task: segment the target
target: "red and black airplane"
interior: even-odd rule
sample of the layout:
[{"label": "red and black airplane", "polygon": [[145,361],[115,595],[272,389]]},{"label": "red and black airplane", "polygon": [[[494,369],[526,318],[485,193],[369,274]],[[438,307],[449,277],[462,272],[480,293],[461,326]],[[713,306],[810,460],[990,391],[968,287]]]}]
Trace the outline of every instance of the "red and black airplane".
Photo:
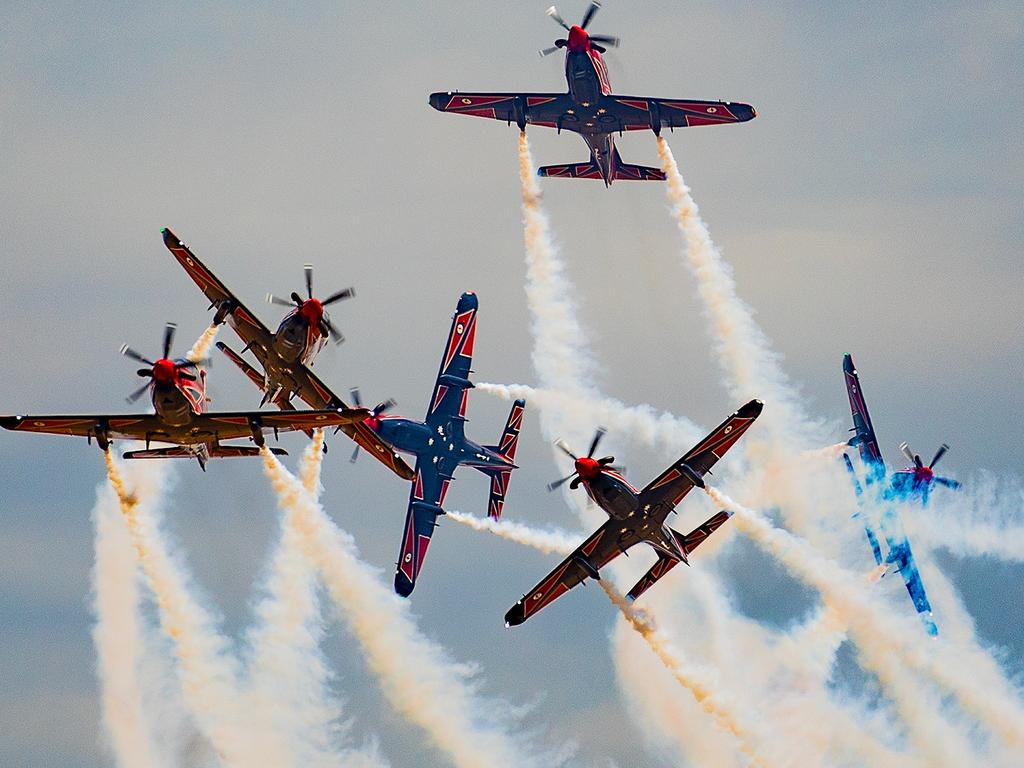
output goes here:
[{"label": "red and black airplane", "polygon": [[[348,409],[346,403],[312,372],[309,366],[329,335],[339,342],[342,338],[325,313],[324,307],[354,295],[354,289],[346,288],[321,301],[313,297],[311,265],[305,265],[307,300],[293,292],[291,302],[267,295],[271,302],[293,307],[274,333],[226,287],[170,229],[162,229],[164,244],[210,302],[210,309],[215,309],[213,324],[228,323],[245,344],[241,354],[221,341],[216,345],[263,393],[262,403],[270,402],[284,410],[295,410],[291,400],[295,395],[315,409]],[[360,446],[396,474],[407,480],[414,477],[413,469],[386,443],[376,435],[372,418],[364,422],[343,424],[340,428]],[[241,355],[248,351],[254,355],[262,370],[257,369]]]},{"label": "red and black airplane", "polygon": [[623,163],[614,142],[616,132],[651,129],[657,136],[665,126],[669,129],[743,122],[754,118],[757,112],[749,104],[715,101],[678,100],[614,95],[611,89],[606,65],[602,57],[606,45],[618,46],[619,38],[587,33],[587,27],[600,7],[597,1],[591,3],[579,25],[569,26],[552,6],[547,13],[568,32],[567,37],[555,41],[554,46],[540,52],[543,57],[562,48],[566,49],[565,72],[569,93],[519,93],[437,92],[430,95],[430,105],[440,111],[495,119],[517,124],[522,132],[531,124],[579,133],[587,144],[591,154],[590,162],[545,166],[538,169],[538,176],[602,179],[608,187],[615,180],[665,180],[665,174],[660,169]]},{"label": "red and black airplane", "polygon": [[[207,413],[206,374],[202,362],[170,357],[170,353],[176,329],[170,322],[165,328],[162,356],[154,362],[126,345],[121,353],[147,366],[137,370],[138,375],[149,380],[127,398],[132,404],[149,389],[155,414],[35,416],[1,416],[0,426],[15,431],[84,436],[106,452],[114,439],[145,441],[146,449],[125,452],[125,459],[196,458],[203,470],[209,458],[254,456],[265,443],[265,432],[310,431],[317,428],[342,427],[363,422],[369,415],[368,409],[337,409],[275,413],[252,411]],[[248,437],[257,445],[224,445],[220,441]],[[172,443],[171,447],[150,448],[151,442]],[[287,453],[275,446],[272,451],[277,454]]]},{"label": "red and black airplane", "polygon": [[555,444],[574,460],[575,473],[548,485],[551,491],[568,481],[572,490],[582,485],[587,493],[611,518],[604,524],[508,611],[505,617],[506,626],[517,626],[587,578],[600,579],[599,570],[637,543],[646,543],[655,550],[657,561],[628,593],[629,600],[635,600],[680,562],[688,564],[688,555],[729,518],[728,511],[719,512],[685,536],[665,524],[667,517],[694,486],[704,488],[703,477],[738,440],[760,415],[764,404],[753,399],[731,415],[707,437],[640,491],[632,486],[614,465],[614,457],[592,458],[605,431],[598,429],[585,457],[577,457],[561,440]]}]

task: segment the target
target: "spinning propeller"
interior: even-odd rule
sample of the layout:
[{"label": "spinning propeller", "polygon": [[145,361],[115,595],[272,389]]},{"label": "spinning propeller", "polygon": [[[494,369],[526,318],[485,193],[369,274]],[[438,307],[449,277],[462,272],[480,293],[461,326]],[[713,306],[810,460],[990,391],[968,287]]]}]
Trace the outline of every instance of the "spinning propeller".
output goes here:
[{"label": "spinning propeller", "polygon": [[137,375],[151,380],[129,395],[126,399],[128,403],[134,403],[149,387],[151,383],[160,386],[173,385],[179,380],[196,381],[196,375],[188,372],[206,364],[208,360],[176,362],[170,358],[170,353],[177,327],[175,323],[167,323],[164,332],[162,352],[162,357],[154,362],[125,344],[120,351],[124,355],[150,367],[137,369]]},{"label": "spinning propeller", "polygon": [[615,47],[619,45],[619,38],[607,35],[591,35],[586,32],[587,27],[602,5],[598,2],[593,0],[585,13],[581,23],[575,26],[570,26],[559,14],[553,5],[546,11],[549,16],[569,33],[567,38],[556,40],[554,46],[538,52],[543,57],[551,54],[562,48],[566,47],[573,52],[585,52],[591,48],[603,54],[606,50],[604,45]]},{"label": "spinning propeller", "polygon": [[923,482],[935,482],[952,489],[958,489],[961,484],[957,481],[947,478],[934,475],[934,467],[950,448],[947,444],[942,444],[935,454],[929,465],[924,465],[920,455],[911,451],[907,442],[902,442],[899,447],[908,460],[912,462],[916,481]]},{"label": "spinning propeller", "polygon": [[335,343],[339,344],[344,341],[344,337],[327,318],[324,312],[324,308],[336,302],[354,297],[356,292],[353,287],[343,289],[332,294],[325,299],[319,300],[313,297],[313,268],[311,264],[304,264],[304,272],[308,298],[304,299],[296,292],[291,293],[290,300],[281,298],[271,294],[267,293],[267,301],[278,305],[297,308],[299,316],[311,327],[316,326],[324,337],[333,336]]},{"label": "spinning propeller", "polygon": [[[396,400],[389,398],[379,403],[370,410],[370,416],[363,422],[371,429],[376,431],[379,425],[380,421],[379,417],[396,405]],[[362,408],[361,394],[359,388],[355,387],[350,390],[350,393],[356,408]],[[357,444],[350,459],[350,463],[355,463],[358,457],[361,447]]]},{"label": "spinning propeller", "polygon": [[599,427],[596,431],[586,457],[577,457],[562,439],[555,440],[555,445],[567,455],[574,460],[575,470],[572,474],[548,484],[548,490],[553,491],[571,480],[570,489],[576,490],[581,482],[590,482],[596,479],[605,468],[621,472],[622,468],[612,464],[615,460],[613,456],[607,456],[596,460],[592,457],[606,432],[603,427]]}]

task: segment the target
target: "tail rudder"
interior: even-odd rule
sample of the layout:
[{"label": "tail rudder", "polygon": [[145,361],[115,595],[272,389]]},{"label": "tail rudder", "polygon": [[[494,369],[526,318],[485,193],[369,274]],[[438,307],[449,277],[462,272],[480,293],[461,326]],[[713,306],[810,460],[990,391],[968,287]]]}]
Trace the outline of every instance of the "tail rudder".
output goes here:
[{"label": "tail rudder", "polygon": [[[486,447],[502,456],[510,463],[514,462],[525,409],[525,400],[519,399],[514,402],[498,444]],[[485,470],[491,481],[489,492],[488,509],[488,516],[495,520],[500,519],[511,475],[512,469]]]}]

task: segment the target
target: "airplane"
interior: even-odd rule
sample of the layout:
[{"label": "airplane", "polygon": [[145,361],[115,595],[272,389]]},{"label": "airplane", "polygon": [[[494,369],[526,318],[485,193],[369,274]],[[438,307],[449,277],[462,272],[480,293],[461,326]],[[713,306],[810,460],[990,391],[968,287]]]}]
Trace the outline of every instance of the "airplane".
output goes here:
[{"label": "airplane", "polygon": [[444,514],[443,503],[455,470],[462,465],[473,467],[491,479],[487,514],[494,519],[500,518],[508,488],[511,472],[518,467],[514,463],[526,400],[515,400],[497,445],[480,445],[465,437],[464,428],[469,389],[474,386],[469,379],[475,340],[478,299],[474,293],[468,292],[460,296],[425,419],[420,421],[385,414],[387,408],[375,407],[366,423],[383,442],[401,452],[417,456],[395,578],[395,591],[405,598],[413,591],[435,528],[437,517]]},{"label": "airplane", "polygon": [[439,111],[514,122],[524,133],[528,124],[576,132],[586,141],[591,156],[589,162],[544,166],[538,169],[538,176],[546,177],[601,179],[608,188],[616,179],[665,181],[665,173],[657,168],[624,163],[615,145],[615,133],[651,129],[657,137],[665,126],[669,129],[744,122],[756,117],[756,110],[748,104],[731,102],[665,99],[612,94],[607,68],[602,56],[608,46],[618,46],[619,38],[588,33],[586,29],[601,5],[592,1],[579,25],[569,26],[552,5],[546,13],[569,33],[539,54],[546,56],[562,48],[566,49],[565,74],[568,85],[568,93],[539,93],[436,92],[430,95],[429,104]]},{"label": "airplane", "polygon": [[[347,409],[348,405],[312,372],[309,367],[329,335],[338,341],[342,338],[323,311],[323,307],[355,295],[352,288],[344,289],[321,301],[312,297],[312,269],[308,264],[305,271],[308,299],[303,299],[296,293],[292,293],[292,304],[272,297],[272,302],[295,307],[283,319],[276,332],[271,332],[198,258],[171,230],[164,228],[162,234],[165,245],[210,302],[210,309],[215,309],[213,324],[228,323],[246,345],[240,354],[221,341],[216,345],[264,394],[261,405],[269,402],[284,410],[295,410],[291,400],[295,395],[313,408],[322,410]],[[380,440],[366,422],[341,424],[340,429],[398,476],[410,481],[415,473],[391,448]],[[241,356],[250,350],[261,366],[262,372]],[[388,406],[386,401],[377,408]]]},{"label": "airplane", "polygon": [[505,614],[505,627],[519,625],[587,578],[600,580],[600,569],[635,545],[644,542],[653,548],[657,556],[656,562],[628,593],[627,598],[634,601],[680,562],[689,565],[688,556],[730,517],[730,512],[720,511],[685,536],[667,526],[666,519],[693,487],[704,487],[703,477],[740,438],[760,415],[764,404],[758,400],[751,400],[730,416],[710,434],[643,489],[638,491],[623,477],[612,456],[595,459],[594,454],[605,432],[602,428],[596,432],[586,456],[578,458],[563,441],[555,444],[574,461],[574,473],[548,485],[550,491],[568,482],[573,490],[582,485],[590,498],[608,514],[609,520],[590,536]]},{"label": "airplane", "polygon": [[[125,452],[124,459],[196,458],[203,471],[210,458],[255,456],[265,444],[265,433],[315,429],[359,423],[369,416],[369,410],[343,408],[270,414],[257,411],[211,413],[207,411],[206,372],[203,368],[204,361],[193,361],[169,356],[177,326],[169,322],[165,328],[161,358],[152,361],[125,344],[121,353],[147,366],[137,370],[138,376],[150,379],[126,399],[132,404],[149,390],[155,414],[34,416],[30,415],[0,416],[0,426],[14,431],[83,436],[91,443],[94,438],[101,451],[108,451],[112,441],[120,439],[145,441],[146,449]],[[256,446],[226,445],[220,441],[248,437]],[[151,442],[172,443],[171,447],[151,448]],[[283,448],[272,447],[271,451],[279,456],[287,453]]]},{"label": "airplane", "polygon": [[[932,611],[914,557],[897,512],[896,503],[919,499],[923,506],[927,504],[931,488],[936,483],[955,490],[961,486],[957,481],[935,475],[933,468],[948,449],[948,445],[941,445],[931,463],[925,467],[919,455],[911,453],[905,441],[900,446],[901,451],[913,462],[913,466],[893,472],[888,486],[884,486],[886,469],[867,407],[858,374],[850,353],[843,358],[844,377],[852,412],[854,435],[847,444],[857,447],[866,470],[865,485],[875,490],[876,498],[883,505],[880,519],[876,521],[864,505],[865,489],[859,481],[849,456],[843,453],[844,463],[851,476],[860,509],[856,516],[862,520],[877,565],[886,563],[900,572],[913,602],[929,634],[934,636],[939,632],[931,617]],[[876,525],[888,550],[883,556],[882,544],[875,530]]]}]

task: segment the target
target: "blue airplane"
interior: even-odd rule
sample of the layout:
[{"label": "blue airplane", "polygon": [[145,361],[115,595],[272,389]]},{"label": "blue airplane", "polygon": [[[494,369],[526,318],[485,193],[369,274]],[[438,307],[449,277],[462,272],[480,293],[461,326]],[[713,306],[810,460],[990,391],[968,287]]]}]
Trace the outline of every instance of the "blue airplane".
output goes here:
[{"label": "blue airplane", "polygon": [[[865,481],[862,485],[847,454],[842,457],[852,479],[860,510],[856,516],[862,521],[877,564],[886,564],[896,569],[902,576],[912,600],[929,634],[935,636],[939,632],[931,617],[932,611],[910,546],[897,511],[897,504],[908,501],[920,501],[923,506],[927,504],[931,487],[937,483],[955,490],[961,486],[957,481],[934,475],[933,467],[949,448],[943,443],[929,466],[925,466],[918,455],[911,453],[905,441],[900,449],[914,464],[910,467],[893,472],[887,485],[885,466],[863,394],[858,374],[851,356],[846,354],[843,361],[844,377],[850,402],[854,426],[849,445],[857,447],[866,470]],[[863,503],[869,490],[883,510],[878,520],[873,519],[872,507]]]},{"label": "blue airplane", "polygon": [[[400,452],[415,455],[416,463],[395,578],[395,591],[406,597],[413,591],[439,516],[444,514],[443,503],[455,470],[461,465],[471,466],[491,478],[488,515],[497,520],[501,515],[511,473],[516,467],[514,460],[525,407],[525,400],[515,400],[498,445],[480,445],[466,438],[464,430],[471,370],[478,306],[477,296],[470,292],[462,295],[458,303],[426,417],[420,421],[384,414],[393,404],[390,400],[371,409],[369,418],[364,422],[382,442]],[[358,392],[352,391],[354,399],[359,400]]]}]

